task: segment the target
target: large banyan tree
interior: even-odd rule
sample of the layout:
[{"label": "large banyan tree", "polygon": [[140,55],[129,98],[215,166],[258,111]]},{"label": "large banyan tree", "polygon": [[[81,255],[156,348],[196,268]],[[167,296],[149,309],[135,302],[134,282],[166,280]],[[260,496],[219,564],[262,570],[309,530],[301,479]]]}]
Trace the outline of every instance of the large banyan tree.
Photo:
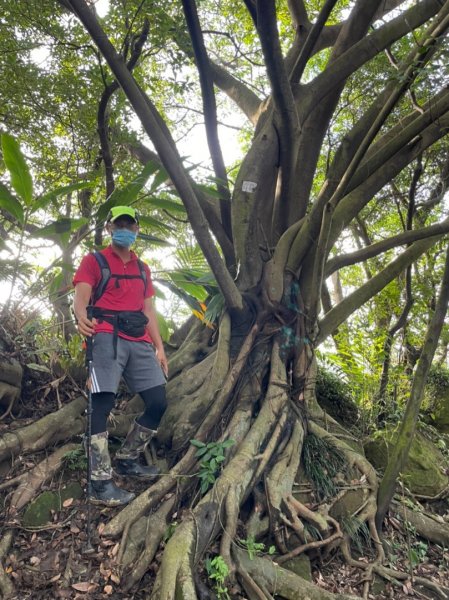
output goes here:
[{"label": "large banyan tree", "polygon": [[[63,0],[55,4],[76,28],[81,24],[112,72],[114,92],[119,85],[153,145],[145,154],[159,161],[184,204],[193,233],[206,258],[224,302],[215,330],[192,318],[176,337],[176,348],[170,357],[169,408],[159,429],[159,443],[167,449],[169,471],[109,520],[100,535],[122,539],[118,556],[124,589],[129,589],[143,576],[155,555],[173,511],[178,510],[178,525],[166,544],[151,599],[200,598],[197,566],[214,544],[248,598],[330,598],[332,594],[317,589],[281,566],[290,558],[313,548],[340,549],[348,562],[368,571],[382,570],[383,549],[378,535],[414,430],[423,384],[434,352],[447,304],[447,270],[421,355],[403,424],[405,443],[399,444],[379,491],[378,476],[347,431],[322,409],[316,400],[317,348],[342,328],[349,317],[405,272],[443,239],[449,228],[442,206],[448,171],[446,136],[449,125],[449,91],[447,87],[447,33],[449,25],[449,1],[439,0],[322,0],[246,0],[234,10],[242,15],[242,31],[227,32],[227,17],[235,25],[231,6],[188,0],[179,3],[140,2],[137,16],[152,25],[152,14],[166,11],[166,26],[158,33],[196,65],[216,190],[213,196],[197,185],[184,162],[142,71],[139,76],[112,43],[89,1]],[[246,153],[231,182],[219,142],[217,104],[224,93],[254,128]],[[370,237],[364,222],[372,206],[382,219],[397,202],[390,183],[396,181],[412,190],[421,178],[421,201],[428,204],[431,220],[415,220],[412,206],[404,222]],[[350,536],[333,507],[350,493],[348,481],[362,489],[356,513],[359,526],[368,525],[375,556],[372,563],[352,559]],[[324,503],[300,487],[313,481],[312,470],[320,455],[336,459],[339,490]],[[378,258],[370,263],[369,275],[336,302],[325,282],[345,267]],[[268,556],[251,560],[236,539],[269,539],[277,550],[274,563]],[[212,29],[220,36],[223,54],[234,44],[241,71],[232,71],[208,45]],[[252,86],[245,76],[255,62],[265,75],[266,96],[260,96],[263,85]],[[359,232],[359,247],[348,241],[355,225]],[[82,400],[74,409],[77,414],[85,408]],[[244,34],[251,38],[247,55]],[[138,41],[145,49],[145,35]]]}]

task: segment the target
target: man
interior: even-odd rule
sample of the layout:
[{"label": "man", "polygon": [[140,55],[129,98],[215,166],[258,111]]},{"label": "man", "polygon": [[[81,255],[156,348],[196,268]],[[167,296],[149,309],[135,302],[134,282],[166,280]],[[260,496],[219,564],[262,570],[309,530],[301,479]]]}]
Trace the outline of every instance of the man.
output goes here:
[{"label": "man", "polygon": [[[146,410],[132,425],[121,449],[117,452],[114,469],[119,475],[151,479],[160,473],[154,465],[142,465],[138,459],[145,446],[155,434],[161,418],[166,408],[165,383],[168,372],[167,360],[163,346],[152,301],[154,291],[148,266],[137,258],[136,254],[130,249],[136,239],[139,227],[135,210],[128,206],[115,206],[108,215],[106,228],[112,239],[111,245],[102,251],[85,255],[73,279],[75,288],[74,309],[80,334],[88,337],[93,336],[92,378],[89,383],[92,395],[91,436],[91,461],[92,491],[90,499],[93,503],[109,506],[116,506],[128,503],[135,495],[116,486],[112,478],[111,460],[108,449],[107,419],[114,405],[119,382],[122,374],[131,392],[141,394]],[[88,306],[92,306],[93,319],[88,318]]]}]

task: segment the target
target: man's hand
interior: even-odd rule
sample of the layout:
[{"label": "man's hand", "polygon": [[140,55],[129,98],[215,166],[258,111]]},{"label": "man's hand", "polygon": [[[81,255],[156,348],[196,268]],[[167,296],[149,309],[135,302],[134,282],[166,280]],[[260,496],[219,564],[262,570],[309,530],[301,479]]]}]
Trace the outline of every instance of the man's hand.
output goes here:
[{"label": "man's hand", "polygon": [[168,378],[168,362],[163,346],[156,348],[156,357],[164,373],[166,378]]},{"label": "man's hand", "polygon": [[87,337],[91,337],[94,333],[94,329],[96,324],[96,319],[89,320],[88,318],[83,316],[79,316],[77,326],[78,326],[78,330],[80,334]]}]

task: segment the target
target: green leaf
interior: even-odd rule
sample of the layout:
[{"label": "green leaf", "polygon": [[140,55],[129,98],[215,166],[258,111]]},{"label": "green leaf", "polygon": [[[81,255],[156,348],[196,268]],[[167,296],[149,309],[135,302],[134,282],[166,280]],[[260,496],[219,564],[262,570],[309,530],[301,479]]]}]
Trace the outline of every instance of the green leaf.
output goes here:
[{"label": "green leaf", "polygon": [[201,448],[205,447],[205,443],[204,443],[200,441],[195,439],[191,439],[190,442],[190,444],[194,446],[194,447]]},{"label": "green leaf", "polygon": [[28,363],[26,366],[30,369],[38,371],[47,373],[51,373],[51,370],[47,367],[45,365],[41,365],[36,363]]},{"label": "green leaf", "polygon": [[169,275],[173,282],[181,289],[201,302],[204,302],[207,296],[207,292],[202,285],[198,285],[195,281],[191,281],[194,277],[194,273],[184,269],[184,270],[175,272],[171,272]]},{"label": "green leaf", "polygon": [[164,239],[162,239],[152,235],[146,234],[139,232],[138,235],[138,239],[144,240],[149,242],[153,245],[158,246],[164,246],[164,247],[173,245],[171,243]]},{"label": "green leaf", "polygon": [[24,223],[24,212],[21,204],[17,198],[10,192],[6,185],[0,182],[0,207],[7,211],[22,224]]},{"label": "green leaf", "polygon": [[47,206],[53,202],[57,197],[69,194],[74,191],[88,188],[93,186],[95,182],[89,181],[80,182],[72,184],[58,188],[47,193],[36,199],[33,205],[32,212],[36,212],[38,210]]},{"label": "green leaf", "polygon": [[149,161],[138,175],[128,184],[121,188],[116,188],[109,197],[104,204],[101,205],[97,212],[96,217],[99,221],[105,221],[109,211],[112,207],[122,205],[132,205],[151,175],[161,168],[159,163],[153,161]]},{"label": "green leaf", "polygon": [[202,184],[195,184],[195,188],[209,196],[211,196],[217,199],[221,199],[222,197],[223,196],[219,193],[215,187],[209,186]]},{"label": "green leaf", "polygon": [[213,296],[209,302],[208,301],[207,308],[205,314],[205,319],[213,323],[215,321],[216,321],[221,314],[224,308],[224,298],[221,293],[217,293],[217,294]]},{"label": "green leaf", "polygon": [[199,458],[203,456],[208,450],[206,446],[202,446],[204,447],[199,447],[199,449],[195,454],[196,457]]},{"label": "green leaf", "polygon": [[177,202],[173,200],[166,199],[160,198],[151,198],[149,202],[152,207],[158,208],[172,212],[174,212],[185,215],[186,211],[185,206],[181,202]]},{"label": "green leaf", "polygon": [[152,227],[152,228],[166,232],[176,231],[177,229],[167,224],[162,221],[150,216],[146,215],[139,215],[139,225],[142,226],[142,225]]},{"label": "green leaf", "polygon": [[227,439],[229,440],[226,440],[221,444],[223,448],[227,448],[235,444],[235,440],[231,439]]},{"label": "green leaf", "polygon": [[160,313],[156,311],[156,316],[159,328],[159,330],[161,337],[164,342],[168,342],[169,338],[170,338],[170,333],[168,325],[166,320],[165,319]]},{"label": "green leaf", "polygon": [[168,173],[162,165],[158,164],[157,169],[155,169],[159,172],[157,174],[154,178],[152,183],[150,187],[150,193],[154,192],[154,191],[164,183],[169,180],[169,176]]},{"label": "green leaf", "polygon": [[55,236],[62,235],[66,233],[70,233],[76,230],[80,227],[88,222],[88,219],[83,217],[81,218],[70,218],[64,217],[51,223],[36,231],[31,235],[34,237],[40,237],[52,239]]},{"label": "green leaf", "polygon": [[33,198],[33,184],[29,169],[24,157],[21,151],[20,146],[13,136],[3,133],[1,137],[3,156],[4,161],[10,175],[12,187],[20,198],[24,201],[25,205],[31,206]]}]

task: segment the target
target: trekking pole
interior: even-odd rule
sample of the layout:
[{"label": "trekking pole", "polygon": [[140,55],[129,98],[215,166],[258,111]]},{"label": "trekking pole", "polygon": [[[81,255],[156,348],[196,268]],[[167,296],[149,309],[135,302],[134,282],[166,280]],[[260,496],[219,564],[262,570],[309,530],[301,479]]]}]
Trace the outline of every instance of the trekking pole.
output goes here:
[{"label": "trekking pole", "polygon": [[[88,368],[88,392],[87,415],[87,437],[86,435],[87,474],[87,539],[84,553],[92,553],[96,551],[91,544],[91,500],[90,500],[92,491],[91,466],[91,446],[92,404],[92,391],[91,393],[92,379],[93,345],[93,336],[86,337],[86,364]],[[87,317],[91,322],[93,315],[93,306],[87,306]]]}]

